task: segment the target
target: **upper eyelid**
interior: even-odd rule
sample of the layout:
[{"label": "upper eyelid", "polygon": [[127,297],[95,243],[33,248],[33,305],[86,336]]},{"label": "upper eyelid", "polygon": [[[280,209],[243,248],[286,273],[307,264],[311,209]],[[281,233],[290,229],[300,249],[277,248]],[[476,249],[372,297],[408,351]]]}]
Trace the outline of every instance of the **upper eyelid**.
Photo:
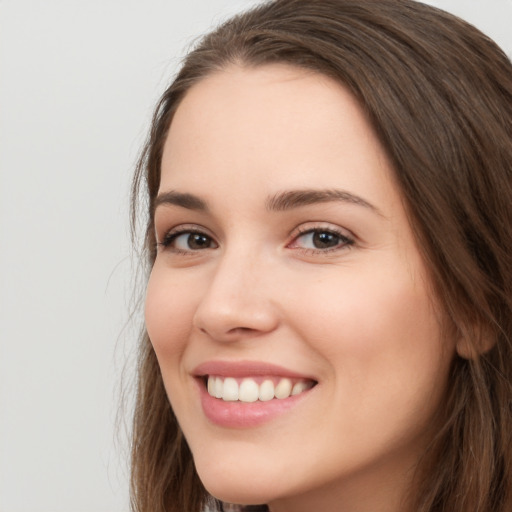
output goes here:
[{"label": "upper eyelid", "polygon": [[159,231],[161,232],[163,238],[167,237],[170,235],[185,233],[187,232],[202,233],[214,239],[215,237],[208,228],[198,224],[192,223],[179,223],[174,226],[159,230],[156,224],[155,225],[155,232],[157,240],[159,239]]},{"label": "upper eyelid", "polygon": [[[326,231],[334,233],[351,240],[355,241],[357,238],[351,231],[336,224],[331,223],[327,221],[306,221],[296,226],[288,232],[286,245],[290,244],[301,235],[307,234],[316,231]],[[211,238],[218,246],[219,242],[218,239],[212,231],[203,225],[195,223],[179,223],[161,230],[160,231],[155,222],[155,235],[157,243],[160,244],[169,236],[190,232],[195,233],[201,233]],[[159,230],[161,235],[159,237]]]},{"label": "upper eyelid", "polygon": [[352,243],[356,240],[352,235],[344,233],[340,230],[329,228],[310,228],[303,231],[298,232],[292,239],[291,243],[295,242],[298,239],[305,235],[309,235],[316,232],[321,233],[329,233]]},{"label": "upper eyelid", "polygon": [[351,230],[342,227],[336,224],[324,221],[307,221],[295,227],[288,235],[289,237],[293,237],[295,238],[303,234],[304,234],[316,231],[327,231],[335,233],[351,239],[356,239],[356,237]]},{"label": "upper eyelid", "polygon": [[192,227],[194,226],[186,227],[184,224],[182,229],[180,224],[165,231],[161,239],[157,236],[156,247],[160,246],[166,252],[186,254],[192,255],[201,253],[203,250],[212,249],[208,247],[200,249],[179,249],[174,246],[174,242],[181,236],[194,233],[204,235],[210,239],[216,247],[212,247],[214,249],[218,248],[219,244],[212,235],[206,233],[204,229],[199,229]]},{"label": "upper eyelid", "polygon": [[[290,241],[286,245],[287,248],[301,252],[305,255],[319,255],[338,254],[338,252],[346,250],[358,243],[358,239],[351,231],[336,224],[332,224],[324,221],[316,222],[307,222],[296,227],[292,232]],[[302,236],[309,235],[316,232],[328,232],[338,237],[340,243],[335,246],[326,248],[300,247],[297,242]]]}]

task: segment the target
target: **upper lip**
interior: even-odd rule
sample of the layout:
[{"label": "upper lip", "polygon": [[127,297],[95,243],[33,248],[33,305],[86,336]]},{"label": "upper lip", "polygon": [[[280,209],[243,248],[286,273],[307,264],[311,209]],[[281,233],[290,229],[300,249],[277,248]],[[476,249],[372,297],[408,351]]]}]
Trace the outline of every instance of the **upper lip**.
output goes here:
[{"label": "upper lip", "polygon": [[196,377],[204,377],[208,375],[231,377],[236,377],[240,378],[254,376],[275,376],[309,380],[317,380],[312,377],[286,368],[272,363],[259,361],[233,361],[216,360],[204,362],[198,365],[192,372]]}]

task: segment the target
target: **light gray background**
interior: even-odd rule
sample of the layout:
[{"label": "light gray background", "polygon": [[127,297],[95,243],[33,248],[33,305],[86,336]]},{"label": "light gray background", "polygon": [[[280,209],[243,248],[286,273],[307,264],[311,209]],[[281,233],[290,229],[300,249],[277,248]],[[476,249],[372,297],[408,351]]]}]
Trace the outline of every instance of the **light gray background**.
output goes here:
[{"label": "light gray background", "polygon": [[[211,25],[256,2],[249,0],[0,0],[0,501],[0,512],[123,512],[128,510],[126,448],[115,443],[121,371],[134,346],[136,327],[128,322],[132,282],[128,221],[129,182],[136,156],[144,137],[153,104],[168,81],[186,47]],[[464,17],[492,36],[510,55],[512,48],[512,0],[431,0],[433,4]],[[124,380],[132,378],[129,365]]]}]

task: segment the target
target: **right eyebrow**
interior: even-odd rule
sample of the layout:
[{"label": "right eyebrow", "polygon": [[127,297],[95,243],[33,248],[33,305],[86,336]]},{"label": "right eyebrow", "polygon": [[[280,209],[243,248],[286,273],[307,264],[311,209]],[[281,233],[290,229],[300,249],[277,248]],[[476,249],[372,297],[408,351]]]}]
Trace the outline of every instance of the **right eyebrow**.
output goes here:
[{"label": "right eyebrow", "polygon": [[169,204],[179,206],[183,208],[204,212],[208,212],[208,205],[204,200],[190,193],[182,193],[175,191],[169,191],[159,194],[155,200],[152,209],[152,217],[159,206]]}]

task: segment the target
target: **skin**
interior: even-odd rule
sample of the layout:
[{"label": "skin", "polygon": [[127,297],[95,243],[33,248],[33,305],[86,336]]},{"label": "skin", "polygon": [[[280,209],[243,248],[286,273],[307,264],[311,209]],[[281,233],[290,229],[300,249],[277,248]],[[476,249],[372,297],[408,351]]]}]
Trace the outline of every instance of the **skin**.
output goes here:
[{"label": "skin", "polygon": [[[159,363],[170,401],[192,451],[199,476],[211,494],[226,501],[246,504],[268,503],[273,512],[294,511],[380,512],[405,510],[401,502],[410,485],[414,466],[429,440],[436,412],[442,402],[455,346],[441,337],[440,314],[385,152],[353,96],[339,84],[321,75],[282,64],[254,68],[232,67],[207,77],[191,88],[175,114],[164,149],[160,193],[172,191],[193,194],[208,204],[208,212],[162,202],[155,211],[156,238],[161,243],[170,229],[186,232],[166,246],[160,245],[147,290],[146,323]],[[315,379],[317,384],[296,406],[271,421],[252,428],[224,428],[209,421],[202,410],[194,368],[208,360],[270,362]],[[268,198],[287,190],[344,190],[364,201],[329,200],[273,211],[267,207]],[[187,231],[193,228],[205,233],[204,247],[190,246]],[[311,233],[336,232],[329,247],[316,245]]]}]

